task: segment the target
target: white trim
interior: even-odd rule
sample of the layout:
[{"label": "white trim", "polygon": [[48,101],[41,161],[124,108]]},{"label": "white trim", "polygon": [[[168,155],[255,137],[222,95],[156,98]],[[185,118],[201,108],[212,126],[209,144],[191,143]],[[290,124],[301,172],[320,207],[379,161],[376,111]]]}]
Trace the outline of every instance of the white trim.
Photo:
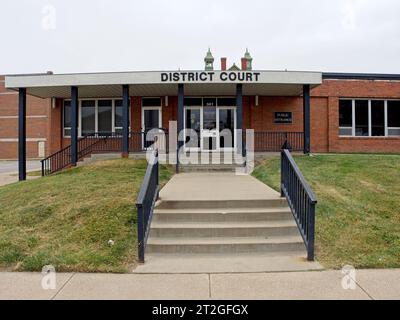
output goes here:
[{"label": "white trim", "polygon": [[368,136],[371,137],[372,135],[372,114],[371,110],[372,108],[372,104],[371,100],[368,100]]},{"label": "white trim", "polygon": [[384,102],[384,123],[385,133],[385,137],[389,136],[388,129],[388,102],[386,99]]},{"label": "white trim", "polygon": [[0,95],[18,95],[18,92],[1,92]]},{"label": "white trim", "polygon": [[[48,140],[45,138],[26,138],[26,142],[45,142]],[[0,138],[0,142],[18,142],[18,138]]]},{"label": "white trim", "polygon": [[352,136],[356,136],[356,121],[355,117],[356,119],[355,104],[355,100],[352,100]]},{"label": "white trim", "polygon": [[[26,116],[27,119],[33,119],[48,118],[48,116],[46,115],[32,115],[30,116]],[[18,119],[18,115],[14,116],[0,116],[0,119]]]},{"label": "white trim", "polygon": [[[159,121],[158,128],[161,128],[162,126],[162,107],[160,106],[155,106],[153,107],[149,106],[143,107],[142,105],[141,118],[141,131],[144,132],[145,132],[145,128],[144,117],[145,111],[150,110],[158,110],[159,112]],[[142,137],[142,148],[145,149],[144,147],[145,145],[145,134],[143,134]],[[162,102],[161,103],[162,105]]]}]

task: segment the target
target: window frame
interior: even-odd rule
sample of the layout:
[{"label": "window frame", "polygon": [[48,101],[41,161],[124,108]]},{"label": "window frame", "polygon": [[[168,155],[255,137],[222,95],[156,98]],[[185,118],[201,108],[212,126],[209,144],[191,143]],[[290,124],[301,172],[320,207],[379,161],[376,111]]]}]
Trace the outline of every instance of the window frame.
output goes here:
[{"label": "window frame", "polygon": [[[400,128],[392,127],[388,127],[388,101],[400,101],[400,99],[387,99],[381,98],[383,99],[376,98],[370,99],[372,98],[339,98],[339,103],[344,100],[347,101],[352,101],[352,135],[344,135],[340,134],[340,129],[348,129],[351,127],[338,127],[339,131],[338,133],[339,137],[347,138],[351,137],[356,138],[393,138],[400,137],[400,135],[389,135],[389,130],[400,130]],[[356,118],[355,105],[358,100],[364,101],[368,101],[368,136],[356,136]],[[372,136],[372,101],[384,101],[384,136]],[[340,116],[340,113],[337,114]]]},{"label": "window frame", "polygon": [[[122,127],[116,127],[115,124],[116,100],[122,100],[122,98],[82,98],[78,100],[78,138],[84,137],[82,135],[82,101],[86,101],[91,100],[95,101],[95,132],[98,132],[98,101],[105,100],[112,100],[112,111],[111,118],[112,124],[111,129],[112,127],[112,133],[115,134],[117,129],[122,129]],[[62,108],[62,122],[63,134],[63,138],[71,138],[71,135],[66,135],[64,130],[68,129],[71,130],[71,127],[64,127],[65,122],[64,119],[65,116],[64,111],[64,105],[65,101],[71,101],[71,99],[63,99]],[[129,100],[129,107],[130,105],[130,98]],[[129,126],[130,131],[131,126]]]}]

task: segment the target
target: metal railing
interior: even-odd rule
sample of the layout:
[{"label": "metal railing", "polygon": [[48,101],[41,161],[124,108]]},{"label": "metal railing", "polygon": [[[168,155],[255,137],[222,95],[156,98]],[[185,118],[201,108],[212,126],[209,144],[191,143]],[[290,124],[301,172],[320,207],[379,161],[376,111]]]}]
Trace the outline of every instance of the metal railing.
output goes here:
[{"label": "metal railing", "polygon": [[254,152],[280,152],[284,148],[288,149],[292,151],[303,151],[304,140],[304,136],[303,132],[254,132]]},{"label": "metal railing", "polygon": [[285,149],[281,153],[281,196],[286,198],[294,217],[298,227],[307,249],[307,257],[309,261],[314,261],[315,221],[315,209],[317,202],[317,200],[312,190],[295,162],[289,150]]},{"label": "metal railing", "polygon": [[154,207],[159,195],[159,167],[158,150],[155,150],[148,164],[144,179],[140,189],[138,197],[136,202],[137,212],[138,256],[140,264],[145,262],[145,248],[150,229],[150,226],[153,214]]},{"label": "metal railing", "polygon": [[[99,153],[122,152],[122,134],[106,132],[99,132],[90,134],[78,139],[78,161],[94,153]],[[160,128],[158,133],[146,135],[144,132],[130,132],[129,137],[129,152],[137,153],[142,152],[148,149],[157,149],[163,153],[168,153],[169,149],[168,132]],[[49,175],[68,167],[72,165],[71,149],[71,145],[70,145],[41,160],[42,172],[42,176]]]}]

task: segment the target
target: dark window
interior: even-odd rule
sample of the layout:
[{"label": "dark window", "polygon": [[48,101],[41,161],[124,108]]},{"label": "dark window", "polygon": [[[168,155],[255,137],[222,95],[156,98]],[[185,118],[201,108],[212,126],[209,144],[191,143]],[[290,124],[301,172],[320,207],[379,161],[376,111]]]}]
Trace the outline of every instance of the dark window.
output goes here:
[{"label": "dark window", "polygon": [[372,129],[371,127],[372,136],[385,136],[385,130],[384,105],[384,101],[371,101],[371,113]]},{"label": "dark window", "polygon": [[339,127],[352,127],[352,101],[350,100],[340,100],[339,103]]},{"label": "dark window", "polygon": [[142,106],[146,107],[147,106],[151,107],[156,106],[161,106],[161,98],[143,98],[142,101]]},{"label": "dark window", "polygon": [[217,100],[218,106],[236,106],[236,98],[218,98]]},{"label": "dark window", "polygon": [[99,100],[98,103],[98,132],[103,133],[110,133],[112,130],[112,100]]},{"label": "dark window", "polygon": [[202,98],[185,98],[184,101],[184,105],[187,106],[202,106]]},{"label": "dark window", "polygon": [[[115,127],[119,128],[123,127],[123,100],[116,100],[115,103],[115,123]],[[128,114],[129,124],[130,122],[130,107],[128,111],[129,115]],[[118,133],[121,131],[117,130],[116,129],[116,133]],[[127,104],[130,105],[130,103]]]},{"label": "dark window", "polygon": [[388,101],[388,127],[395,128],[400,128],[400,101]]},{"label": "dark window", "polygon": [[71,101],[64,101],[64,128],[66,128],[71,127]]},{"label": "dark window", "polygon": [[368,114],[368,101],[366,100],[356,100],[355,103],[355,111],[356,129],[355,127],[356,132],[356,136],[367,136],[369,135]]},{"label": "dark window", "polygon": [[95,131],[95,100],[83,100],[82,103],[81,113],[82,119],[82,133],[81,131],[82,136],[88,135],[94,133]]}]

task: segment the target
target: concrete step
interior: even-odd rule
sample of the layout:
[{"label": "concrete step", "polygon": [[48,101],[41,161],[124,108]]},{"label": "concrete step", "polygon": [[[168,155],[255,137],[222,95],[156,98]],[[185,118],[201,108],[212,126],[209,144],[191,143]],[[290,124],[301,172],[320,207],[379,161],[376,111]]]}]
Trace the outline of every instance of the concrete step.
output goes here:
[{"label": "concrete step", "polygon": [[288,207],[284,207],[280,208],[245,208],[237,209],[239,208],[221,209],[161,209],[157,208],[154,212],[153,223],[160,222],[180,223],[181,222],[207,222],[211,223],[220,222],[243,222],[248,221],[252,222],[273,221],[277,221],[288,220],[293,221],[292,213]]},{"label": "concrete step", "polygon": [[250,199],[242,200],[238,199],[222,200],[165,200],[161,199],[160,203],[158,204],[157,209],[219,209],[242,208],[270,208],[287,207],[287,200],[284,198],[275,198],[271,199]]},{"label": "concrete step", "polygon": [[159,238],[182,238],[189,237],[193,238],[216,237],[260,237],[283,236],[297,236],[299,233],[296,223],[292,220],[286,220],[282,221],[256,222],[219,222],[215,223],[203,222],[188,222],[177,223],[161,222],[154,222],[151,226],[150,237]]},{"label": "concrete step", "polygon": [[305,249],[302,238],[299,236],[281,236],[277,237],[223,237],[201,238],[149,238],[147,243],[146,250],[147,253],[179,253],[202,254],[213,254],[218,253],[222,254],[233,253],[248,253],[261,252],[263,253],[300,251]]},{"label": "concrete step", "polygon": [[235,172],[237,168],[241,166],[233,165],[213,165],[209,164],[211,165],[181,165],[179,168],[180,172],[216,172],[214,171],[221,172]]}]

